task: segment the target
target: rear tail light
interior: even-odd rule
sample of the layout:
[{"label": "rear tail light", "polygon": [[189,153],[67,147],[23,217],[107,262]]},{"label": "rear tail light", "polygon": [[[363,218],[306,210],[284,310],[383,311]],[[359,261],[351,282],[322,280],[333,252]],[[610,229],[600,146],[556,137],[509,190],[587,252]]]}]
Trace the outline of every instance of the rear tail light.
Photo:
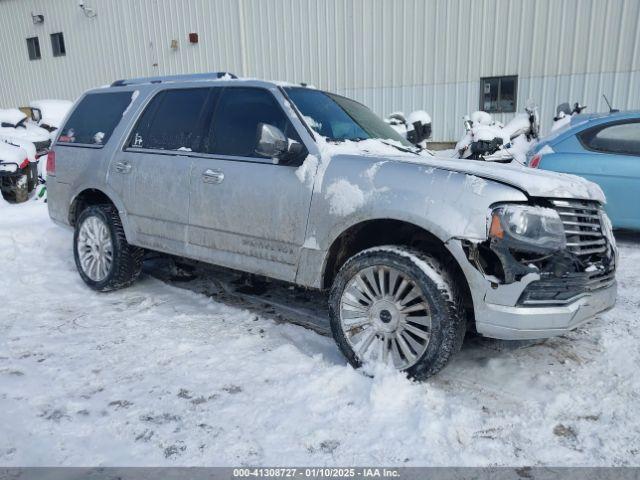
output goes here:
[{"label": "rear tail light", "polygon": [[47,155],[46,168],[47,175],[55,175],[56,165],[55,156],[55,152],[52,150],[50,150]]},{"label": "rear tail light", "polygon": [[536,154],[530,161],[528,166],[531,168],[538,168],[542,157],[540,154]]},{"label": "rear tail light", "polygon": [[27,158],[25,158],[19,166],[20,169],[22,169],[26,168],[29,164],[29,159]]}]

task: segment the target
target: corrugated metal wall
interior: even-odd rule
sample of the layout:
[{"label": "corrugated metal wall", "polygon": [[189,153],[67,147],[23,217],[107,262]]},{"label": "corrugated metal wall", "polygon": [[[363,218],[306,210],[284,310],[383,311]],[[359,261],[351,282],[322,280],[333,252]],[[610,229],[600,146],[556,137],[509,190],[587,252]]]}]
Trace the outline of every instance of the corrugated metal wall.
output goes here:
[{"label": "corrugated metal wall", "polygon": [[[98,16],[87,19],[75,0],[0,0],[0,106],[23,104],[30,99],[46,97],[73,98],[86,89],[124,77],[224,70],[246,76],[306,82],[359,99],[383,115],[393,111],[423,108],[433,115],[435,140],[454,140],[462,134],[461,116],[479,108],[480,76],[519,75],[518,109],[531,97],[541,106],[541,118],[548,128],[558,102],[579,100],[589,106],[588,112],[606,109],[600,94],[605,93],[619,109],[640,108],[640,0],[85,0]],[[67,56],[52,58],[49,33],[64,32]],[[39,35],[43,59],[29,62],[25,38]],[[45,15],[44,25],[33,25],[30,12]],[[199,33],[199,43],[191,46],[186,37],[189,32]],[[170,49],[172,39],[178,40],[178,50]]]}]

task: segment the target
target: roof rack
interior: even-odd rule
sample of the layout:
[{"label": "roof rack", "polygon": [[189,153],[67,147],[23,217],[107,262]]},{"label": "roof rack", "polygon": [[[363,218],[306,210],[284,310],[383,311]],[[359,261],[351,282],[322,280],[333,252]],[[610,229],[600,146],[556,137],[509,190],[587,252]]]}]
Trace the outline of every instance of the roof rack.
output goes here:
[{"label": "roof rack", "polygon": [[144,77],[129,79],[121,79],[116,81],[111,84],[111,87],[115,87],[131,85],[147,84],[151,83],[153,84],[157,83],[181,81],[200,80],[211,80],[220,79],[226,77],[233,79],[237,79],[237,76],[228,72],[207,72],[209,73],[188,74],[164,76]]}]

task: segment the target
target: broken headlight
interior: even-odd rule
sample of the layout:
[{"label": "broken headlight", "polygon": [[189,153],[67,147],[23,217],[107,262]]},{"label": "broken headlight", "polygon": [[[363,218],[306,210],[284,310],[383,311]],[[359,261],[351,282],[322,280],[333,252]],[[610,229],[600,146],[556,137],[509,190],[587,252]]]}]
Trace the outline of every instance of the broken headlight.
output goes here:
[{"label": "broken headlight", "polygon": [[489,237],[493,240],[504,240],[511,249],[528,252],[546,252],[564,249],[566,245],[566,239],[562,222],[557,212],[553,209],[536,206],[522,205],[503,205],[492,210],[489,225]]}]

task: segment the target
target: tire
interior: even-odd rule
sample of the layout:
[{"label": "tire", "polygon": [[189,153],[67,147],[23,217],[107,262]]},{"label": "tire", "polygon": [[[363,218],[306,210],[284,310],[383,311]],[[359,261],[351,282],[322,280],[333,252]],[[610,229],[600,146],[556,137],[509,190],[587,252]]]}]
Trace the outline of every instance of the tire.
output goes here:
[{"label": "tire", "polygon": [[[135,247],[128,244],[120,218],[116,208],[109,204],[88,206],[81,212],[76,223],[74,237],[74,257],[77,269],[84,282],[92,289],[103,292],[124,288],[132,284],[138,277],[141,271],[144,252],[142,248]],[[99,234],[100,240],[95,241],[95,236],[90,237],[86,234],[86,229],[94,228]],[[81,261],[81,251],[90,257],[95,257],[93,262]],[[104,253],[103,262],[94,260],[100,256],[100,252]],[[97,264],[104,268],[92,269]],[[106,261],[107,258],[111,258],[110,262]]]},{"label": "tire", "polygon": [[[424,380],[441,370],[453,355],[460,350],[465,335],[466,321],[462,295],[443,264],[434,257],[402,247],[394,246],[372,248],[361,252],[352,257],[342,266],[333,283],[329,298],[330,322],[335,341],[352,366],[359,368],[364,362],[361,356],[378,355],[373,360],[392,364],[413,379]],[[363,347],[371,336],[370,345],[364,353],[356,353],[356,349]],[[368,279],[364,287],[358,281],[357,276]],[[402,290],[402,278],[406,279],[407,285]],[[359,297],[357,306],[352,301]],[[378,292],[377,300],[372,301]],[[347,325],[342,322],[354,322]],[[393,276],[394,270],[398,276]]]}]

